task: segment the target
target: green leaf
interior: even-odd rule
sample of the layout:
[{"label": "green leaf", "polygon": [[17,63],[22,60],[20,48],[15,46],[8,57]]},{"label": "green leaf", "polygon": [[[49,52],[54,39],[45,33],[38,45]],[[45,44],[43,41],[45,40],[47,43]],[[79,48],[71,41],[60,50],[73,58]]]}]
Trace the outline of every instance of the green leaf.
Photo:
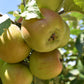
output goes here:
[{"label": "green leaf", "polygon": [[72,83],[69,84],[84,84],[84,80],[78,79],[76,79],[70,82]]},{"label": "green leaf", "polygon": [[13,15],[13,11],[10,11],[7,13]]},{"label": "green leaf", "polygon": [[84,14],[84,0],[65,0],[64,3],[64,10],[65,12],[76,11]]},{"label": "green leaf", "polygon": [[15,21],[17,22],[20,17],[21,16],[16,16]]},{"label": "green leaf", "polygon": [[79,75],[79,71],[76,69],[74,69],[69,72],[74,75]]},{"label": "green leaf", "polygon": [[4,31],[4,29],[10,28],[9,27],[11,23],[11,21],[9,17],[7,16],[9,15],[2,15],[4,16],[0,17],[0,36]]},{"label": "green leaf", "polygon": [[22,2],[18,7],[21,11],[21,14],[24,10],[24,4]]},{"label": "green leaf", "polygon": [[75,60],[78,58],[75,56],[70,56],[70,59]]},{"label": "green leaf", "polygon": [[84,11],[84,0],[74,0],[75,4],[78,6]]},{"label": "green leaf", "polygon": [[75,29],[77,26],[78,22],[76,17],[74,16],[69,15],[71,14],[67,14],[63,16],[63,19],[67,21],[72,21],[72,25]]},{"label": "green leaf", "polygon": [[81,58],[80,59],[83,65],[84,65],[84,53],[83,51]]},{"label": "green leaf", "polygon": [[73,13],[69,14],[77,19],[81,20],[82,18],[83,20],[84,15],[84,14],[83,14],[76,12],[71,12]]},{"label": "green leaf", "polygon": [[81,56],[84,50],[84,32],[82,32],[77,38],[76,43],[76,47],[79,52],[80,55],[81,53]]},{"label": "green leaf", "polygon": [[33,84],[49,84],[49,80],[44,80],[38,79],[38,78],[34,76],[34,79]]},{"label": "green leaf", "polygon": [[34,0],[29,0],[27,4],[24,9],[24,12],[19,16],[21,16],[28,20],[28,19],[35,18],[39,18],[37,19],[43,18],[43,17],[40,11],[38,6],[37,5],[36,1]]},{"label": "green leaf", "polygon": [[78,35],[83,31],[79,29],[71,29],[70,33],[71,31],[71,34],[76,35]]},{"label": "green leaf", "polygon": [[80,72],[84,72],[84,66],[81,61],[80,58],[78,61],[77,68]]},{"label": "green leaf", "polygon": [[80,78],[84,80],[84,73],[80,73],[79,76]]},{"label": "green leaf", "polygon": [[[65,76],[64,74],[65,78],[73,77],[73,74],[68,72]],[[65,73],[66,73],[66,72],[65,71]]]},{"label": "green leaf", "polygon": [[75,21],[77,18],[68,14],[62,17],[66,20],[68,20]]}]

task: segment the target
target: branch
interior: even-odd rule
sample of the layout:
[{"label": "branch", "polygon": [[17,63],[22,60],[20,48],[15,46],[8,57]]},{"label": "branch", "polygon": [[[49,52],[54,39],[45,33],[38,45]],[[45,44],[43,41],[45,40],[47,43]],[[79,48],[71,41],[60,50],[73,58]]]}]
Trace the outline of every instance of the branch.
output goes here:
[{"label": "branch", "polygon": [[26,4],[25,5],[26,0],[23,0],[24,8]]},{"label": "branch", "polygon": [[66,12],[63,10],[57,13],[60,14],[62,14]]},{"label": "branch", "polygon": [[0,14],[1,17],[3,15],[1,14]]}]

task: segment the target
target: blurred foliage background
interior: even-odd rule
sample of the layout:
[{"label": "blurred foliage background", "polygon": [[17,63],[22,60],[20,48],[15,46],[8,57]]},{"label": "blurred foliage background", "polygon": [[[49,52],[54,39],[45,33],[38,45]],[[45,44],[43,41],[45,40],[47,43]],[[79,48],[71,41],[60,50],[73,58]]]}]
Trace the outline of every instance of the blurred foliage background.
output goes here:
[{"label": "blurred foliage background", "polygon": [[59,75],[60,80],[59,84],[77,84],[81,83],[79,84],[84,84],[84,15],[80,13],[76,12],[72,12],[72,13],[67,14],[63,16],[63,18],[68,24],[70,28],[70,37],[69,41],[67,45],[60,50],[63,50],[64,51],[62,55],[63,55],[63,64],[64,68],[63,71],[60,76]]}]

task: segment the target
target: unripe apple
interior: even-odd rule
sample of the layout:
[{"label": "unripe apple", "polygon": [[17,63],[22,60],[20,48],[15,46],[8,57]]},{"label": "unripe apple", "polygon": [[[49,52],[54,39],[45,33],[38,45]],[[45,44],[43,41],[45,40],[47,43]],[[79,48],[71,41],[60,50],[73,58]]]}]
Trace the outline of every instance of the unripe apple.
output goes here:
[{"label": "unripe apple", "polygon": [[59,51],[56,49],[56,50],[49,52],[42,53],[34,51],[31,55],[30,58],[30,64],[29,64],[31,72],[32,72],[32,74],[40,79],[46,80],[49,79],[53,78],[57,76],[61,73],[62,69],[62,63],[61,63],[59,58],[60,58],[61,55]]},{"label": "unripe apple", "polygon": [[17,63],[12,64],[14,63],[10,64],[8,63],[4,63],[3,67],[2,65],[1,74],[1,79],[3,84],[31,84],[33,79],[33,77],[27,66],[23,65],[25,64]]},{"label": "unripe apple", "polygon": [[27,57],[30,52],[30,50],[31,50],[25,42],[23,38],[22,39],[22,35],[19,27],[13,24],[11,24],[9,28],[3,32],[1,36],[0,37],[0,58],[6,62],[10,63],[14,63],[19,62],[23,60]]},{"label": "unripe apple", "polygon": [[45,8],[43,8],[42,7],[41,12],[44,17],[45,18],[39,19],[36,18],[28,20],[23,20],[21,28],[21,31],[24,39],[31,48],[39,52],[48,52],[53,50],[59,47],[62,41],[65,31],[65,27],[64,22],[61,17],[60,15],[53,11]]},{"label": "unripe apple", "polygon": [[48,8],[54,11],[58,10],[58,8],[59,10],[62,4],[63,0],[36,0],[37,2],[37,6],[38,4],[39,8]]},{"label": "unripe apple", "polygon": [[[62,5],[62,4],[64,0],[36,0],[37,4],[39,8],[46,8],[50,9],[54,11],[58,11]],[[30,0],[25,0],[28,2]]]}]

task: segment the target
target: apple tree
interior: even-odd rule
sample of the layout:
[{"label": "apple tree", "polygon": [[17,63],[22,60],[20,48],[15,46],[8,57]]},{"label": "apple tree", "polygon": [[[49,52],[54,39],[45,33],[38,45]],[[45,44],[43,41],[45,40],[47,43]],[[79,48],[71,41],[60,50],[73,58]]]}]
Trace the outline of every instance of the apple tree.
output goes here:
[{"label": "apple tree", "polygon": [[[34,84],[79,84],[84,84],[84,0],[21,0],[21,2],[18,6],[18,11],[13,11],[11,10],[5,15],[0,14],[0,63],[0,84],[23,84],[23,82],[29,84],[27,83]],[[8,17],[9,13],[15,17],[14,21],[10,20],[12,19]],[[13,29],[15,24],[16,26],[20,28],[18,29]],[[17,80],[13,78],[18,75]],[[13,27],[12,29],[11,25],[12,23]],[[9,70],[9,76],[8,74],[7,70],[8,72]],[[28,76],[30,78],[27,80]],[[15,76],[10,76],[13,75],[15,74]],[[21,80],[17,82],[16,81],[18,80]],[[17,31],[21,30],[21,32]],[[20,72],[20,74],[16,74]],[[23,66],[24,68],[20,67]],[[6,74],[5,75],[5,76],[2,75]],[[20,66],[17,65],[22,65]]]}]

